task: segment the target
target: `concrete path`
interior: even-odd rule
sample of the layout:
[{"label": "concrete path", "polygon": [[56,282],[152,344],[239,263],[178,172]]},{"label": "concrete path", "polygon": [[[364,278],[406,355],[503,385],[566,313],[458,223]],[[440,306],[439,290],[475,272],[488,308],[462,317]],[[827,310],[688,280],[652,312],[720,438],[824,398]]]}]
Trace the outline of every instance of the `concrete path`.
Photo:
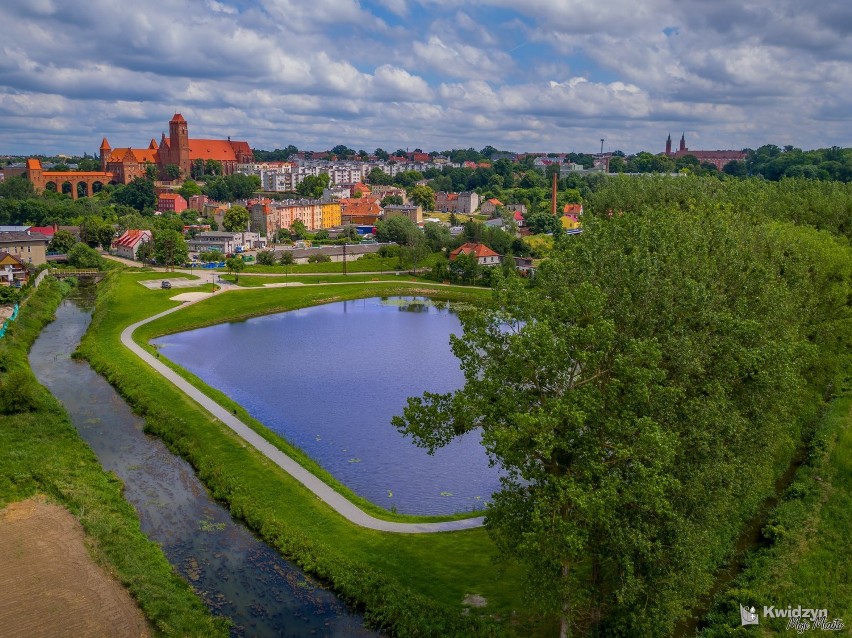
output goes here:
[{"label": "concrete path", "polygon": [[[122,331],[120,342],[161,375],[227,426],[241,438],[289,474],[346,519],[359,526],[378,531],[402,533],[429,533],[464,530],[479,527],[484,524],[484,517],[471,518],[453,521],[430,523],[405,523],[385,521],[369,515],[266,440],[239,419],[188,382],[133,341],[133,332],[141,326],[203,300],[197,299],[132,324]],[[213,294],[222,294],[222,290]]]}]

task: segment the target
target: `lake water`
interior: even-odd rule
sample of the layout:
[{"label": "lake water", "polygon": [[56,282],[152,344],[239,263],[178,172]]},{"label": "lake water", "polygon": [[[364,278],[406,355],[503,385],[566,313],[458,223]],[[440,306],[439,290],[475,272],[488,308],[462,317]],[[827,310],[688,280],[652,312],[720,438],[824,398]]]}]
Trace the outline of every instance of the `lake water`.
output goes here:
[{"label": "lake water", "polygon": [[304,451],[356,493],[385,508],[413,514],[445,514],[481,509],[499,487],[499,470],[490,467],[478,431],[457,439],[431,456],[402,435],[390,424],[391,417],[401,413],[408,397],[430,392],[449,392],[463,385],[462,373],[449,345],[450,334],[461,334],[459,317],[446,305],[415,296],[340,302],[184,332],[152,340],[162,354],[236,400],[255,418]]}]

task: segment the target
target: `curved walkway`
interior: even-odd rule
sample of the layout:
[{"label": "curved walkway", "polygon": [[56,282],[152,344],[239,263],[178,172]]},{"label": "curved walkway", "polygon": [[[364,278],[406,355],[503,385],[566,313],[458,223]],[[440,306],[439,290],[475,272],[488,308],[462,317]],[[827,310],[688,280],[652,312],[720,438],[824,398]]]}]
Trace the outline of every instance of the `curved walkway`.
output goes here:
[{"label": "curved walkway", "polygon": [[402,533],[428,533],[463,530],[479,527],[484,524],[484,517],[471,518],[444,522],[422,523],[406,523],[387,521],[369,515],[258,434],[246,424],[199,390],[136,343],[132,337],[135,330],[141,326],[203,300],[197,299],[139,321],[125,328],[121,334],[121,342],[148,365],[227,426],[246,442],[298,481],[338,513],[351,522],[362,527],[378,531]]}]

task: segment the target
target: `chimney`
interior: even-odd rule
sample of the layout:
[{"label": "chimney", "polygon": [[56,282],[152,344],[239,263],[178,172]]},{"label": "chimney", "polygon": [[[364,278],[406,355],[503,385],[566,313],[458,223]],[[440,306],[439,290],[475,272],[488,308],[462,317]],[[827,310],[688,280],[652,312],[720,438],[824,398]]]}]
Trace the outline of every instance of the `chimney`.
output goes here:
[{"label": "chimney", "polygon": [[556,216],[557,212],[557,196],[558,180],[557,173],[554,173],[552,183],[552,198],[551,211],[553,216]]}]

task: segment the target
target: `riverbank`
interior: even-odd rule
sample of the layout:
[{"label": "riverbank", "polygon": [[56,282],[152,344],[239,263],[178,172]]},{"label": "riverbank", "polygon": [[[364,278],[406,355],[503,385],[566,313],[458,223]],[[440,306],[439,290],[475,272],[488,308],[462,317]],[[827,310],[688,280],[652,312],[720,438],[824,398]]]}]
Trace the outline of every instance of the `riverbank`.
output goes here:
[{"label": "riverbank", "polygon": [[160,548],[142,534],[137,514],[123,498],[121,481],[103,470],[92,452],[79,436],[59,403],[36,381],[29,367],[27,352],[44,325],[50,322],[63,296],[62,285],[48,278],[32,296],[0,345],[0,380],[3,398],[0,419],[0,507],[42,494],[67,510],[82,524],[88,549],[94,559],[127,588],[160,636],[228,636],[226,623],[213,618],[186,582],[175,574]]},{"label": "riverbank", "polygon": [[[753,606],[758,612],[761,636],[788,635],[787,618],[767,618],[762,613],[765,605],[786,610],[787,606],[828,610],[828,620],[841,619],[847,631],[852,624],[852,554],[849,549],[852,526],[852,396],[847,392],[829,405],[809,446],[807,457],[763,529],[761,545],[748,553],[742,573],[723,591],[717,595],[698,635],[702,638],[720,638],[731,635],[732,628],[740,625],[740,605]],[[846,635],[842,630],[836,635]]]},{"label": "riverbank", "polygon": [[[495,548],[483,529],[428,535],[397,535],[358,528],[339,516],[296,481],[244,443],[121,345],[120,332],[135,321],[175,306],[169,291],[147,289],[137,283],[140,278],[157,278],[157,273],[122,273],[104,282],[91,327],[81,346],[81,352],[146,419],[147,427],[192,464],[215,497],[228,504],[231,512],[305,570],[323,579],[345,599],[358,606],[375,626],[400,635],[441,636],[492,636],[504,630],[517,635],[534,636],[553,623],[534,618],[524,607],[520,570],[510,565],[504,572],[492,562]],[[391,294],[424,294],[425,284],[352,285],[229,292],[164,318],[156,331],[162,333],[340,299]],[[484,607],[468,607],[462,603],[477,595],[488,601]],[[154,335],[139,332],[138,341]]]}]

